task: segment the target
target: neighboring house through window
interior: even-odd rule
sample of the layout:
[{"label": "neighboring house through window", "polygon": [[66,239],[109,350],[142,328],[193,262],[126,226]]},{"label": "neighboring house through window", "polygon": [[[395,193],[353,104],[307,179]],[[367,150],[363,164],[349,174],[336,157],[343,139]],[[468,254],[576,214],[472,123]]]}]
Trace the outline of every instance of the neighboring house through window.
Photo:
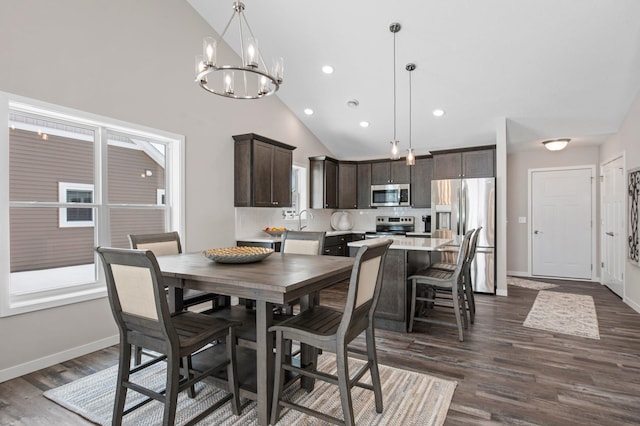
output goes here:
[{"label": "neighboring house through window", "polygon": [[153,233],[175,230],[183,234],[183,173],[184,137],[177,135],[0,92],[0,130],[0,163],[0,254],[0,317],[106,296],[102,267],[97,261],[95,250],[96,246],[129,247],[128,233]]}]

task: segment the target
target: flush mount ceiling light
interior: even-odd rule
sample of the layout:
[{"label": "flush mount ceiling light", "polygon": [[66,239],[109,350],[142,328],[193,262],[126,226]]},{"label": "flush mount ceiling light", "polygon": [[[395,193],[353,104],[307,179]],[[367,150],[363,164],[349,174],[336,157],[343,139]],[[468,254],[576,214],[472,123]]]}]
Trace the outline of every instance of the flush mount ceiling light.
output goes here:
[{"label": "flush mount ceiling light", "polygon": [[411,130],[412,100],[412,84],[411,86],[412,78],[412,71],[416,70],[416,66],[413,62],[406,65],[406,70],[409,71],[409,142],[410,146],[407,150],[406,161],[406,165],[411,166],[415,165],[415,157],[414,152],[412,147]]},{"label": "flush mount ceiling light", "polygon": [[559,151],[563,149],[567,146],[571,139],[567,138],[558,138],[560,139],[556,139],[546,140],[542,142],[546,149],[550,151]]},{"label": "flush mount ceiling light", "polygon": [[[271,74],[266,65],[256,39],[246,19],[244,12],[245,6],[240,2],[234,2],[232,15],[219,38],[207,36],[203,40],[203,55],[196,56],[196,82],[204,89],[211,93],[222,96],[235,99],[257,99],[271,95],[278,90],[283,81],[283,61],[281,57],[274,61]],[[237,17],[240,42],[240,50],[241,64],[223,65],[217,64],[217,50],[231,24]]]},{"label": "flush mount ceiling light", "polygon": [[328,74],[332,74],[334,72],[334,68],[333,67],[329,65],[326,65],[322,67],[322,69],[323,73]]},{"label": "flush mount ceiling light", "polygon": [[399,142],[396,137],[396,35],[400,30],[402,26],[398,23],[392,23],[389,28],[393,35],[393,77],[394,79],[393,84],[393,88],[394,96],[393,103],[394,115],[393,120],[394,124],[393,129],[393,140],[389,143],[391,143],[391,152],[390,157],[392,160],[396,160],[400,158],[400,152],[398,146]]}]

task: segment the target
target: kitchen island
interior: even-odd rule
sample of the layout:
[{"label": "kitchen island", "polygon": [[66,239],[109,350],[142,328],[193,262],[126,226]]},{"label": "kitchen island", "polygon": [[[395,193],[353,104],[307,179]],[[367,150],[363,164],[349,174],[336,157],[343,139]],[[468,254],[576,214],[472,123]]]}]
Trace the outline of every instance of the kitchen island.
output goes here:
[{"label": "kitchen island", "polygon": [[[392,236],[394,237],[379,237],[385,239],[389,239],[393,241],[386,259],[381,292],[376,314],[375,328],[406,332],[409,314],[410,299],[411,294],[407,277],[431,263],[431,252],[451,243],[450,239]],[[352,242],[348,243],[350,254],[353,257],[361,246],[372,244],[380,240],[376,238]]]}]

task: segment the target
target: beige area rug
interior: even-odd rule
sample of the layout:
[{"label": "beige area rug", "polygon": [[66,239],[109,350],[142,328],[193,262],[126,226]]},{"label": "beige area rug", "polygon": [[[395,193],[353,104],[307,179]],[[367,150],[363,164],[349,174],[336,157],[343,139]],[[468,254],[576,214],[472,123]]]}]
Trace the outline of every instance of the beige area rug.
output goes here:
[{"label": "beige area rug", "polygon": [[558,333],[566,334],[599,340],[599,328],[594,301],[591,296],[549,291],[540,291],[537,296],[531,309],[523,325],[526,327]]},{"label": "beige area rug", "polygon": [[[356,387],[352,392],[356,424],[361,425],[443,425],[457,383],[410,371],[379,365],[383,390],[383,414],[376,414],[373,392]],[[47,398],[97,424],[110,425],[114,400],[117,365],[44,393]],[[308,394],[296,385],[289,389],[288,399],[342,419],[342,412],[337,386],[318,381],[314,391]],[[184,391],[179,394],[176,424],[183,424],[197,412],[221,398],[225,393],[206,381],[198,384],[196,399],[189,399]],[[256,402],[251,402],[238,417],[233,415],[229,403],[198,423],[204,425],[229,425],[240,426],[257,424],[255,408]],[[154,401],[124,417],[124,425],[151,425],[160,424],[162,419],[162,405]],[[147,369],[149,373],[138,372],[139,384],[154,384],[156,389],[163,389],[164,373],[164,363],[159,363]],[[295,411],[283,409],[283,415],[277,425],[319,425],[323,422]],[[319,370],[335,374],[335,355],[323,354],[319,361]],[[129,391],[127,397],[127,407],[142,399],[135,392]],[[352,374],[363,361],[350,358],[349,364]],[[363,380],[369,382],[367,373]]]},{"label": "beige area rug", "polygon": [[558,287],[558,285],[556,284],[547,283],[520,278],[519,277],[507,276],[507,284],[510,285],[525,288],[536,290],[543,290]]}]

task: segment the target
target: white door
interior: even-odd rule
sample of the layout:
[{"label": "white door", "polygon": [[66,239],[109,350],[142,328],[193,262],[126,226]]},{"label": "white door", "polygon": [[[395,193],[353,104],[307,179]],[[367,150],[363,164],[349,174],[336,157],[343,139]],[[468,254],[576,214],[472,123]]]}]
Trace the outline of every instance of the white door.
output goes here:
[{"label": "white door", "polygon": [[625,262],[625,192],[624,159],[620,157],[602,166],[601,195],[601,270],[602,282],[618,295],[624,298],[623,277]]},{"label": "white door", "polygon": [[592,167],[583,169],[545,170],[531,172],[532,198],[532,237],[532,275],[539,276],[584,279],[591,279],[592,275]]}]

